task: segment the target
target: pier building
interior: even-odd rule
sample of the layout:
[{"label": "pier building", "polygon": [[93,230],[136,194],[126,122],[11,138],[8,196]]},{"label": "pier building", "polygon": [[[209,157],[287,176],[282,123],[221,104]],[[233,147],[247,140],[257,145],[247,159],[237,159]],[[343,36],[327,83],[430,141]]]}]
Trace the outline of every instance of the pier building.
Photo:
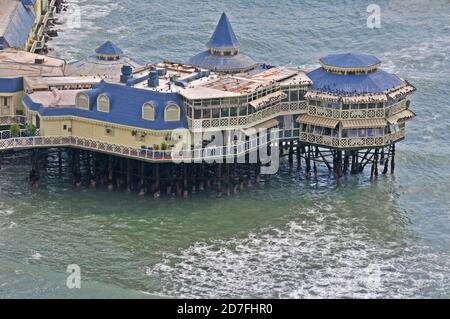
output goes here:
[{"label": "pier building", "polygon": [[[109,41],[99,45],[92,56],[68,64],[64,60],[13,49],[0,49],[0,89],[1,115],[0,150],[33,149],[33,164],[30,179],[35,182],[39,179],[38,159],[42,150],[57,149],[61,166],[63,150],[68,150],[66,158],[71,164],[77,185],[82,179],[81,161],[92,185],[102,181],[111,188],[124,186],[128,189],[137,188],[142,193],[148,191],[158,197],[162,188],[184,196],[213,184],[221,189],[224,184],[228,193],[260,179],[260,167],[265,165],[257,152],[255,162],[250,162],[250,154],[262,148],[270,155],[287,156],[290,166],[296,161],[298,168],[304,167],[307,176],[318,174],[318,164],[322,163],[339,178],[346,173],[360,173],[370,164],[372,177],[377,177],[380,165],[384,174],[395,168],[395,145],[406,137],[406,122],[414,117],[409,97],[416,89],[408,81],[382,69],[380,60],[372,55],[356,53],[332,54],[319,59],[320,68],[310,71],[295,67],[277,67],[257,62],[240,51],[240,45],[227,16],[223,13],[207,46],[208,50],[191,58],[189,63],[164,62],[145,63],[127,56],[121,48]],[[183,161],[180,166],[175,163],[175,159]]]}]

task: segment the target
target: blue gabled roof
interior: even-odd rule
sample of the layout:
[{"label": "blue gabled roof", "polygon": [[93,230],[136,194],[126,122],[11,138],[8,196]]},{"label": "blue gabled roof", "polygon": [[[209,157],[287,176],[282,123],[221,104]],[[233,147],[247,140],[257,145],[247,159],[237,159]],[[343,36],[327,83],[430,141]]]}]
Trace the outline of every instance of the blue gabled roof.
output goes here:
[{"label": "blue gabled roof", "polygon": [[6,47],[22,49],[25,45],[32,27],[35,20],[35,16],[34,11],[26,7],[20,2],[12,14],[8,25],[5,29],[4,34],[0,34],[0,38],[3,38],[2,43],[3,47]]},{"label": "blue gabled roof", "polygon": [[224,49],[235,49],[239,47],[240,43],[235,34],[227,16],[224,12],[221,17],[211,38],[207,44],[207,48]]},{"label": "blue gabled roof", "polygon": [[356,53],[345,53],[341,54],[332,54],[324,57],[319,60],[325,65],[344,68],[350,68],[367,67],[379,64],[382,62],[378,58],[372,55]]},{"label": "blue gabled roof", "polygon": [[[113,84],[101,82],[98,86],[90,90],[84,91],[90,98],[90,110],[79,109],[74,106],[64,107],[44,107],[40,104],[33,102],[29,95],[26,95],[23,100],[30,109],[38,111],[41,116],[55,116],[72,115],[100,121],[146,129],[157,130],[171,130],[179,128],[188,128],[187,119],[182,107],[182,101],[181,96],[177,93],[165,93],[129,87],[117,84]],[[174,102],[180,106],[180,121],[164,121],[164,112],[166,105],[170,102]],[[96,103],[99,94],[106,94],[110,99],[110,112],[108,113],[97,111]],[[142,107],[145,102],[152,102],[155,106],[155,120],[151,121],[142,119]]]},{"label": "blue gabled roof", "polygon": [[212,54],[208,51],[204,51],[191,58],[189,61],[189,63],[197,66],[215,71],[221,72],[234,71],[246,70],[255,67],[257,63],[250,57],[242,53],[237,54],[232,56],[228,56],[216,55]]},{"label": "blue gabled roof", "polygon": [[95,53],[103,55],[122,55],[123,53],[123,51],[112,42],[111,41],[107,41],[104,43],[99,47],[95,50]]},{"label": "blue gabled roof", "polygon": [[313,81],[312,88],[313,90],[338,94],[354,94],[377,93],[381,93],[385,91],[399,86],[403,84],[403,81],[395,75],[388,73],[383,70],[379,69],[373,72],[367,74],[357,75],[351,74],[349,75],[345,75],[328,72],[324,68],[319,68],[307,74],[309,78]]}]

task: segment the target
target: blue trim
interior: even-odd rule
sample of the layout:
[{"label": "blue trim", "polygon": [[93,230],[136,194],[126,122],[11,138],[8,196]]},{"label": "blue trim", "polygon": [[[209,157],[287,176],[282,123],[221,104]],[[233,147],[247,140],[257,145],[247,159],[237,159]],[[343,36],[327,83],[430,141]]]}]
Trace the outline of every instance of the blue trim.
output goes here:
[{"label": "blue trim", "polygon": [[400,86],[404,82],[395,75],[386,72],[380,69],[370,73],[362,75],[344,75],[328,72],[324,68],[319,68],[307,74],[309,78],[313,81],[312,89],[317,91],[328,92],[339,94],[353,94],[376,93],[381,93],[385,91]]},{"label": "blue trim", "polygon": [[5,93],[13,93],[23,91],[24,87],[23,86],[23,79],[22,77],[19,77],[15,78],[0,78],[0,92]]},{"label": "blue trim", "polygon": [[[45,107],[40,104],[33,102],[29,95],[24,96],[23,101],[28,108],[37,112],[42,116],[78,116],[84,118],[110,123],[134,127],[143,129],[160,130],[173,130],[179,128],[188,128],[187,119],[182,107],[182,99],[180,95],[176,93],[164,93],[142,89],[138,89],[116,84],[101,82],[98,87],[87,91],[82,91],[89,95],[91,104],[90,110],[79,109],[74,106],[62,107]],[[175,102],[180,108],[180,121],[172,121],[168,122],[164,121],[164,109],[169,102]],[[144,103],[150,101],[154,102],[155,108],[155,120],[151,121],[142,119],[142,107]],[[97,98],[99,94],[107,94],[110,98],[110,112],[108,113],[97,111]]]},{"label": "blue trim", "polygon": [[218,23],[212,36],[207,44],[207,48],[224,49],[236,49],[241,45],[235,34],[227,16],[225,13],[223,13]]},{"label": "blue trim", "polygon": [[375,65],[382,62],[376,57],[372,55],[355,53],[346,53],[342,54],[332,54],[324,57],[319,60],[324,64],[331,66],[345,68],[350,68],[367,67]]}]

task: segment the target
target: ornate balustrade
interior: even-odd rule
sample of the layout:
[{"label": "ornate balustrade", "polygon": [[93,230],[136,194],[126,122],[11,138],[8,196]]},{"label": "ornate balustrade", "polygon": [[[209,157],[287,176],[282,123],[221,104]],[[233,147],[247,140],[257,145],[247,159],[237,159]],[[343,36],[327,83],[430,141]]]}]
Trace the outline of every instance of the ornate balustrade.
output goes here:
[{"label": "ornate balustrade", "polygon": [[277,135],[271,136],[270,132],[266,131],[258,137],[253,137],[248,141],[225,146],[210,146],[188,150],[169,150],[163,151],[140,148],[136,148],[89,139],[70,136],[53,136],[45,137],[41,136],[0,139],[0,150],[19,149],[23,149],[39,147],[44,147],[48,148],[55,147],[74,147],[108,153],[118,156],[122,156],[151,161],[172,161],[176,160],[181,161],[212,160],[227,157],[243,156],[248,153],[256,150],[280,139]]},{"label": "ornate balustrade", "polygon": [[361,109],[349,110],[334,109],[330,108],[313,106],[307,105],[307,111],[309,115],[324,117],[342,120],[351,119],[363,119],[380,118],[384,118],[401,111],[407,108],[406,105],[406,100],[403,100],[385,108]]},{"label": "ornate balustrade", "polygon": [[268,107],[246,116],[230,117],[224,118],[208,119],[190,120],[190,127],[195,131],[206,129],[212,129],[223,130],[233,128],[244,128],[271,118],[281,115],[299,114],[302,111],[307,111],[307,106],[306,101],[301,101],[299,102],[282,102],[272,106]]},{"label": "ornate balustrade", "polygon": [[377,147],[381,147],[395,142],[405,137],[405,129],[401,129],[400,131],[382,136],[370,137],[359,137],[341,138],[304,132],[300,133],[300,141],[311,144],[315,144],[325,146],[336,148],[358,148]]}]

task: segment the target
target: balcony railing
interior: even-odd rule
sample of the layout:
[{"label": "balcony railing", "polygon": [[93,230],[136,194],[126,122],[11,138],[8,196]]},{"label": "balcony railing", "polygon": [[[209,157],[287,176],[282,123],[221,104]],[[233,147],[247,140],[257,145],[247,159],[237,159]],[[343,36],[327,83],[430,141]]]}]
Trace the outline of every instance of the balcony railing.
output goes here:
[{"label": "balcony railing", "polygon": [[375,108],[363,109],[345,110],[322,107],[312,106],[307,106],[307,110],[309,115],[324,117],[342,120],[351,119],[363,119],[380,118],[384,118],[403,110],[406,109],[406,99],[386,108]]},{"label": "balcony railing", "polygon": [[389,134],[383,136],[371,137],[356,137],[342,138],[303,132],[300,135],[300,141],[307,143],[314,144],[336,148],[356,148],[375,147],[379,147],[391,144],[405,137],[405,129],[403,128],[397,132]]},{"label": "balcony railing", "polygon": [[223,130],[233,128],[245,128],[276,116],[285,115],[298,114],[302,111],[306,111],[307,109],[306,101],[301,101],[299,102],[284,102],[268,107],[246,116],[229,117],[225,118],[206,119],[190,120],[190,127],[195,131],[200,131],[204,129],[212,129]]}]

